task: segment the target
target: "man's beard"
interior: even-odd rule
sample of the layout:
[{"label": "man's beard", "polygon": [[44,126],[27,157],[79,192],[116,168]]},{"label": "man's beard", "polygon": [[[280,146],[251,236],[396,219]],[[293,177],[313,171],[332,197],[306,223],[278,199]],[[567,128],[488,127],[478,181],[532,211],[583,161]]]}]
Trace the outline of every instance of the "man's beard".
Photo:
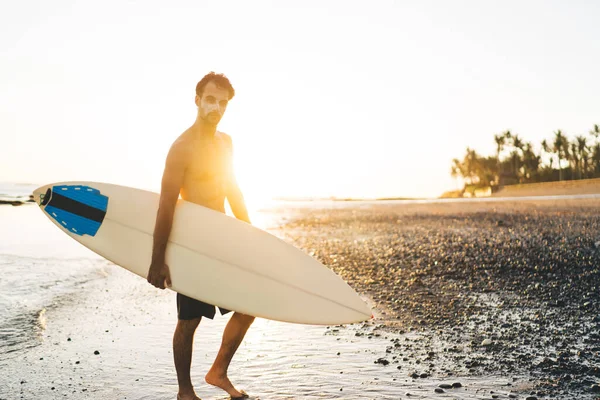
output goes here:
[{"label": "man's beard", "polygon": [[202,118],[203,122],[208,125],[212,125],[217,126],[221,119],[221,116],[215,113],[210,113],[203,117]]}]

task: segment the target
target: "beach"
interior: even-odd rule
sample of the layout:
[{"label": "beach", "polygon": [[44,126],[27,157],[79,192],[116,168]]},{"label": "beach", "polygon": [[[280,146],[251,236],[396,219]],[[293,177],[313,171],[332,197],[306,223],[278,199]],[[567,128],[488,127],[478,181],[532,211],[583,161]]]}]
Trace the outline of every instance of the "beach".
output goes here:
[{"label": "beach", "polygon": [[[256,225],[299,247],[335,270],[373,307],[375,318],[369,322],[342,326],[308,326],[257,319],[230,365],[231,381],[256,399],[314,398],[319,399],[509,399],[594,399],[600,395],[600,345],[598,280],[600,272],[600,198],[583,199],[435,202],[347,202],[289,203],[258,211],[253,216]],[[177,389],[170,342],[176,319],[175,293],[154,288],[142,279],[92,253],[57,230],[33,204],[0,207],[0,262],[4,274],[0,284],[0,399],[174,399]],[[202,381],[215,356],[227,317],[216,316],[215,321],[203,320],[196,335],[191,377],[199,396],[205,399],[228,398],[220,392]]]}]

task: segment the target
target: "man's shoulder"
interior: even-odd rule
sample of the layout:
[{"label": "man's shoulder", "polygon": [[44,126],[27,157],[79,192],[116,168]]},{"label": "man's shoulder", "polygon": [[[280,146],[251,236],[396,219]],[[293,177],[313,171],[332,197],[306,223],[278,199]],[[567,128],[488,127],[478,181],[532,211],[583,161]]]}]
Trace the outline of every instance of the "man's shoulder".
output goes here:
[{"label": "man's shoulder", "polygon": [[185,131],[185,132],[175,139],[175,140],[172,144],[169,152],[172,154],[174,153],[178,155],[178,156],[182,156],[187,154],[191,151],[193,142],[193,136],[188,132],[190,131]]},{"label": "man's shoulder", "polygon": [[232,141],[232,137],[227,134],[223,132],[219,131],[216,132],[218,138],[224,145],[224,146],[230,150],[231,150],[233,146]]},{"label": "man's shoulder", "polygon": [[227,143],[232,143],[232,139],[231,136],[224,132],[218,131],[217,132],[217,133],[221,139]]}]

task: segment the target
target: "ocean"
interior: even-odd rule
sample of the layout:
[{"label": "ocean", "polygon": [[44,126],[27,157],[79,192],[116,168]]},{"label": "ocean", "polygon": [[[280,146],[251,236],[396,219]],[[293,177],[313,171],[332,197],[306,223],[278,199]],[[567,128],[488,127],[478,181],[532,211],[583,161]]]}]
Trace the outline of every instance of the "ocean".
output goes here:
[{"label": "ocean", "polygon": [[38,185],[30,183],[18,183],[0,182],[0,201],[11,201],[26,202],[29,198],[33,191],[33,190],[42,185]]}]

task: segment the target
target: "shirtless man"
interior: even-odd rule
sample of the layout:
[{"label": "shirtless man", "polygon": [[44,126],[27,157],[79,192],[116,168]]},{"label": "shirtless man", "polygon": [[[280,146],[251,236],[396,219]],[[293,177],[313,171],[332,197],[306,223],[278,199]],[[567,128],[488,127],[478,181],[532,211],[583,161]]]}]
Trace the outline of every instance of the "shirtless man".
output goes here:
[{"label": "shirtless man", "polygon": [[[163,289],[171,284],[169,268],[165,261],[166,246],[171,230],[176,203],[180,194],[183,199],[225,213],[224,202],[226,197],[235,217],[250,223],[244,199],[233,173],[232,158],[232,142],[230,136],[215,130],[235,92],[229,81],[224,75],[210,72],[197,84],[195,102],[198,109],[195,123],[175,140],[168,154],[162,180],[160,203],[155,227],[152,260],[147,279],[154,286]],[[212,319],[216,312],[215,307],[177,293],[178,320],[173,339],[173,352],[179,387],[178,400],[198,399],[192,385],[190,375],[194,333],[203,316]],[[248,397],[245,392],[237,390],[228,379],[227,372],[232,358],[255,318],[235,312],[225,328],[220,349],[214,363],[205,377],[206,382],[225,390],[233,399]],[[230,311],[219,308],[222,315]]]}]

